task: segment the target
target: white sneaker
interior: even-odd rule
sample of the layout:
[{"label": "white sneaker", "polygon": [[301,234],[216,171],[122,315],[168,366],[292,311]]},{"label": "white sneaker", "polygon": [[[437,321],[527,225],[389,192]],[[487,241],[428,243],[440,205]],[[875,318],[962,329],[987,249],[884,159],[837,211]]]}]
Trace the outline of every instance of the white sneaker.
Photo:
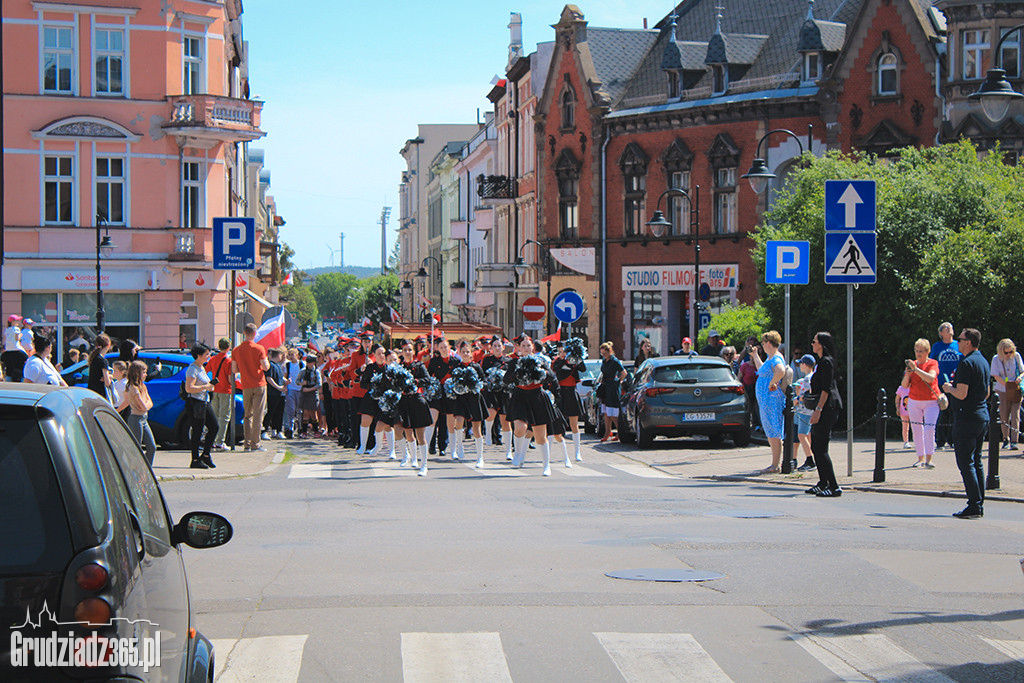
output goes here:
[{"label": "white sneaker", "polygon": [[551,474],[550,466],[546,466],[548,467],[545,467],[542,473],[543,476],[550,476]]},{"label": "white sneaker", "polygon": [[427,476],[428,468],[424,466],[420,468],[418,472],[418,476],[424,477]]},{"label": "white sneaker", "polygon": [[905,449],[909,449],[912,447],[910,442],[906,442],[903,444],[903,448]]},{"label": "white sneaker", "polygon": [[483,458],[479,458],[475,465],[475,468],[484,468],[484,462]]}]

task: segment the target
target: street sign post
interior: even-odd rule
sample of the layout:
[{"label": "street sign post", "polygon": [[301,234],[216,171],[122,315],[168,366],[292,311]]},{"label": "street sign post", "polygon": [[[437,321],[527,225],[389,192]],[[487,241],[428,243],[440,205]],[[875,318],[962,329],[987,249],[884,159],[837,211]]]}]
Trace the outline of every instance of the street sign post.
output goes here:
[{"label": "street sign post", "polygon": [[825,185],[825,231],[847,231],[874,232],[876,227],[876,184],[874,180],[826,180]]},{"label": "street sign post", "polygon": [[[791,284],[805,285],[809,284],[810,262],[810,241],[794,241],[772,240],[766,243],[766,284],[785,284],[784,342],[789,344],[790,336]],[[792,352],[788,345],[787,352]]]},{"label": "street sign post", "polygon": [[529,297],[523,302],[522,309],[524,320],[532,322],[540,321],[545,317],[546,309],[546,304],[540,297]]},{"label": "street sign post", "polygon": [[215,217],[213,221],[213,269],[218,270],[251,270],[255,267],[256,251],[255,220],[251,217]]},{"label": "street sign post", "polygon": [[562,323],[572,324],[578,320],[583,316],[585,308],[584,298],[574,290],[567,290],[558,294],[553,301],[552,306],[555,317]]}]

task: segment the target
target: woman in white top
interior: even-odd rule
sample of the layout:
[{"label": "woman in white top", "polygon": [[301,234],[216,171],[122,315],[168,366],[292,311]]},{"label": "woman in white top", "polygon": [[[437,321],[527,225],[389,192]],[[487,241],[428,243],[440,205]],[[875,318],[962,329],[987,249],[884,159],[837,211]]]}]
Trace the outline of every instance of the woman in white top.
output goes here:
[{"label": "woman in white top", "polygon": [[33,383],[48,384],[56,386],[68,386],[62,378],[49,359],[52,349],[52,343],[47,337],[37,336],[32,340],[35,352],[31,358],[24,365],[23,378],[25,382]]},{"label": "woman in white top", "polygon": [[1019,439],[1020,413],[1022,400],[1021,381],[1024,376],[1024,362],[1011,339],[1003,339],[998,342],[997,351],[991,362],[991,374],[995,379],[996,384],[995,389],[999,397],[999,409],[1004,449],[1016,449]]},{"label": "woman in white top", "polygon": [[156,446],[154,437],[148,422],[148,410],[152,408],[153,402],[144,381],[148,370],[147,364],[142,361],[133,361],[128,368],[126,380],[125,395],[130,411],[127,421],[128,427],[144,450],[147,462],[152,466]]}]

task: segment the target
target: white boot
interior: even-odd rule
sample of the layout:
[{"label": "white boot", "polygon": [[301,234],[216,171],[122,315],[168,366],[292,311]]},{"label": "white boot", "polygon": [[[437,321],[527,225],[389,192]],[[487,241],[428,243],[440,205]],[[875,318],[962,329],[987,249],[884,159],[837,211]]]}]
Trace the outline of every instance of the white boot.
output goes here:
[{"label": "white boot", "polygon": [[423,477],[427,476],[428,466],[428,460],[429,442],[421,446],[422,450],[422,465],[419,470],[418,475]]},{"label": "white boot", "polygon": [[479,437],[475,439],[476,443],[478,458],[475,467],[478,468],[484,468],[484,437]]},{"label": "white boot", "polygon": [[395,444],[398,454],[404,455],[400,463],[399,467],[407,467],[410,463],[410,456],[406,447],[406,441],[403,439],[400,440],[396,439]]},{"label": "white boot", "polygon": [[[417,467],[419,458],[418,459],[418,455],[420,446],[416,441],[410,441],[408,446],[411,453],[411,467]],[[426,449],[427,445],[422,447]]]},{"label": "white boot", "polygon": [[568,451],[567,444],[563,436],[561,443],[563,450],[565,461],[565,468],[571,468],[572,466],[571,460]]},{"label": "white boot", "polygon": [[483,425],[483,430],[482,435],[485,440],[485,442],[491,438],[491,432],[493,425],[493,420],[484,420]]},{"label": "white boot", "polygon": [[385,432],[375,432],[375,444],[373,448],[365,453],[370,456],[375,456],[381,448],[383,444]]},{"label": "white boot", "polygon": [[513,432],[509,431],[507,432],[502,432],[502,441],[506,448],[505,459],[509,461],[513,460],[513,451],[514,445],[513,436]]},{"label": "white boot", "polygon": [[395,437],[395,432],[392,430],[388,430],[390,431],[385,432],[388,436],[389,449],[388,454],[388,458],[392,460],[397,459],[396,451],[397,445],[397,441]]},{"label": "white boot", "polygon": [[512,463],[513,467],[522,467],[525,460],[525,455],[530,438],[529,436],[525,436],[521,437],[515,437],[515,454]]},{"label": "white boot", "polygon": [[543,458],[544,468],[542,472],[543,476],[551,476],[550,463],[550,442],[546,442],[543,444],[537,444],[540,450]]},{"label": "white boot", "polygon": [[464,444],[466,439],[464,431],[460,429],[458,432],[457,447],[458,458],[465,461],[465,455]]},{"label": "white boot", "polygon": [[448,431],[448,448],[450,452],[450,456],[452,460],[458,460],[459,458],[458,454],[457,441],[461,436],[460,432]]},{"label": "white boot", "polygon": [[575,452],[575,460],[578,462],[582,461],[581,450],[581,435],[578,431],[572,434],[572,435]]},{"label": "white boot", "polygon": [[360,426],[359,431],[359,445],[356,451],[356,453],[361,455],[366,453],[366,444],[368,440],[369,432],[369,427]]}]

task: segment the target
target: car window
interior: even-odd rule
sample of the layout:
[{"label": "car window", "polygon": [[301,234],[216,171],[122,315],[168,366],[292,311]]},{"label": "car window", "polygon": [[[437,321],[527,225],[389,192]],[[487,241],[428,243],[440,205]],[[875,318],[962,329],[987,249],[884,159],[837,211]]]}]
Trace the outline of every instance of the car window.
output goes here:
[{"label": "car window", "polygon": [[83,490],[94,530],[101,532],[106,527],[107,521],[106,496],[91,443],[81,419],[76,417],[66,423],[64,434],[67,447]]},{"label": "car window", "polygon": [[590,360],[584,362],[584,369],[581,370],[581,380],[586,379],[596,379],[600,373],[601,361],[588,361]]},{"label": "car window", "polygon": [[[167,379],[172,377],[184,369],[186,365],[163,360],[156,358],[145,358],[148,368],[148,377],[151,379]],[[159,372],[154,373],[154,367],[158,364],[160,364]]]},{"label": "car window", "polygon": [[171,541],[167,513],[155,479],[144,458],[135,439],[117,417],[104,411],[97,411],[94,416],[108,442],[127,486],[130,497],[144,534],[170,545]]},{"label": "car window", "polygon": [[6,405],[0,421],[0,520],[0,564],[6,573],[52,571],[62,571],[73,551],[63,503],[55,472],[37,420],[33,412],[28,409],[18,416]]},{"label": "car window", "polygon": [[735,379],[728,366],[713,364],[687,363],[689,364],[660,366],[654,370],[654,381],[661,383],[691,384],[698,383],[731,382]]}]

